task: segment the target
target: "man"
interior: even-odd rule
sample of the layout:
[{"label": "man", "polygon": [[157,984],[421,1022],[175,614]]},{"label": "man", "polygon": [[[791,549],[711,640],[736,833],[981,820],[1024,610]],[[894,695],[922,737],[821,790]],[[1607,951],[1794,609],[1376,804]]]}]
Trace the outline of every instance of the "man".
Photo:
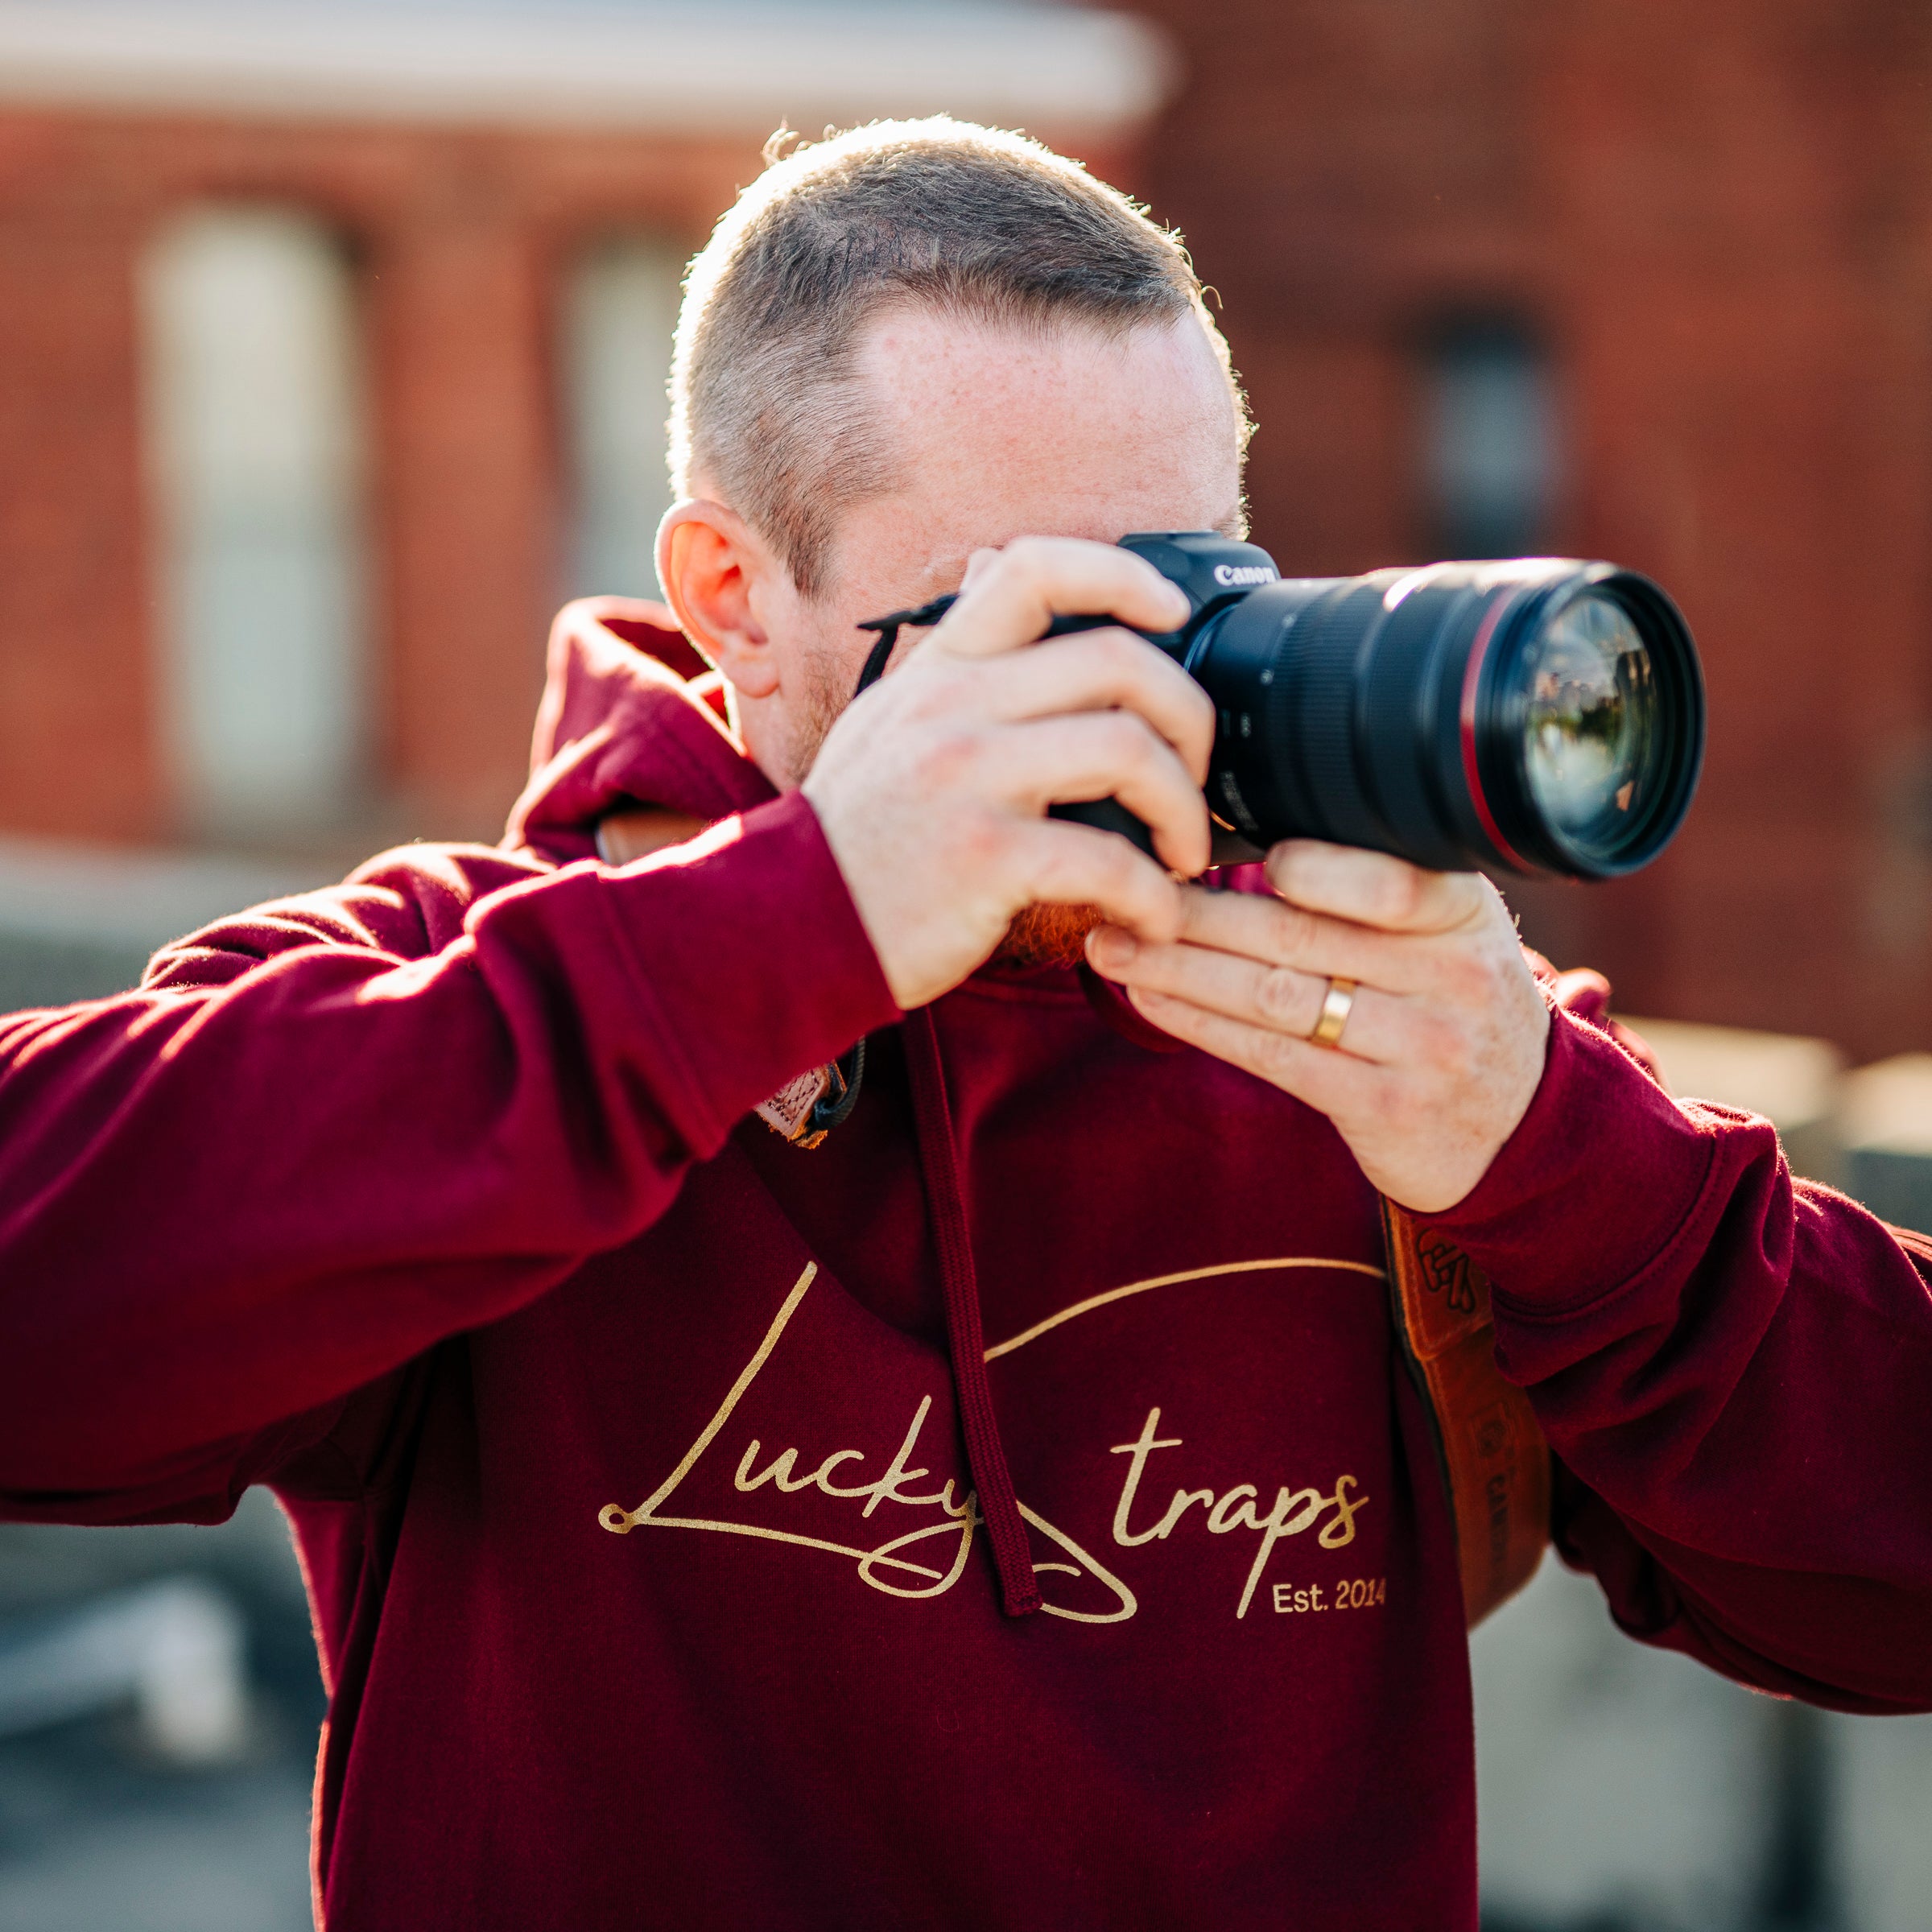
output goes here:
[{"label": "man", "polygon": [[[1075,168],[1018,139],[939,122],[862,130],[778,163],[726,218],[692,271],[674,379],[678,502],[660,534],[660,572],[679,624],[723,677],[684,683],[650,659],[647,613],[579,605],[559,625],[532,779],[501,850],[417,847],[181,943],[124,1000],[14,1021],[0,1042],[1,1481],[23,1517],[214,1520],[251,1481],[275,1485],[301,1540],[332,1702],[317,1786],[318,1893],[330,1926],[1475,1926],[1470,1694],[1454,1524],[1389,1315],[1377,1190],[1459,1245],[1492,1279],[1499,1354],[1561,1458],[1557,1532],[1632,1632],[1765,1687],[1867,1711],[1932,1703],[1932,1522],[1914,1478],[1932,1458],[1932,1305],[1911,1255],[1852,1203],[1790,1179],[1765,1122],[1668,1099],[1609,1035],[1554,1004],[1487,883],[1305,843],[1269,855],[1266,891],[1206,890],[1208,705],[1171,663],[1117,630],[1029,647],[1056,612],[1170,625],[1177,594],[1113,541],[1132,529],[1240,528],[1245,412],[1179,244]],[[958,605],[849,707],[874,617],[964,584]],[[1165,868],[1046,805],[1113,795],[1151,824]],[[820,1146],[800,1110],[864,1038],[863,1086]],[[1335,979],[1360,983],[1336,1048],[1308,1039]]]}]

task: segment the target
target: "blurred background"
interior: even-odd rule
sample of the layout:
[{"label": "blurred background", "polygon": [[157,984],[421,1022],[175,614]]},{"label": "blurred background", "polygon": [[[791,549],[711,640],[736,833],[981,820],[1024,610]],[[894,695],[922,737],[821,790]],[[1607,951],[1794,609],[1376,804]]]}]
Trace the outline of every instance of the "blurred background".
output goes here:
[{"label": "blurred background", "polygon": [[[1014,0],[0,0],[0,1007],[60,1001],[125,987],[163,939],[411,837],[494,839],[522,778],[549,615],[572,594],[652,592],[651,536],[665,500],[663,386],[682,264],[745,180],[770,131],[939,109],[1031,130],[1139,194],[1188,237],[1261,423],[1250,470],[1255,535],[1294,575],[1539,550],[1612,558],[1659,576],[1697,630],[1711,683],[1711,758],[1690,826],[1662,864],[1616,886],[1516,892],[1528,935],[1558,961],[1604,967],[1679,1088],[1754,1106],[1779,1121],[1795,1165],[1914,1226],[1932,1225],[1932,19],[1905,0],[1759,0],[1752,6],[1591,0],[1149,0],[1105,11]],[[321,1705],[298,1575],[273,1504],[255,1495],[223,1530],[0,1530],[0,1932],[275,1932],[308,1924],[307,1790]],[[1932,1720],[1843,1720],[1758,1698],[1615,1635],[1591,1587],[1553,1567],[1476,1638],[1486,1919],[1496,1932],[1922,1932],[1932,1925]]]}]

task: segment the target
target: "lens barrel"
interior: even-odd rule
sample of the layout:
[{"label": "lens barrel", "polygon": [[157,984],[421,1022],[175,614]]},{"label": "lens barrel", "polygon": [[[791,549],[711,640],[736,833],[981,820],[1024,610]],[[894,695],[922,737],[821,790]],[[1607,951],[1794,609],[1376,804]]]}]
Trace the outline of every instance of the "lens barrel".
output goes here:
[{"label": "lens barrel", "polygon": [[1703,683],[1690,634],[1670,598],[1649,580],[1603,563],[1534,558],[1496,563],[1449,563],[1352,579],[1284,580],[1248,592],[1170,644],[1216,702],[1218,728],[1206,796],[1215,816],[1257,847],[1298,835],[1386,851],[1435,869],[1484,869],[1596,879],[1625,874],[1653,859],[1680,827],[1697,786],[1704,738]]}]

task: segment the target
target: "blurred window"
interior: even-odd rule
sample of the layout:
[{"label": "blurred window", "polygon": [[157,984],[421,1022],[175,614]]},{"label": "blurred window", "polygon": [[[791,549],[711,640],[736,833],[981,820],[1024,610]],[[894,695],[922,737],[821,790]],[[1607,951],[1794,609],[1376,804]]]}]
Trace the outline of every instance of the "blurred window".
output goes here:
[{"label": "blurred window", "polygon": [[144,267],[147,419],[163,591],[162,726],[175,790],[195,829],[213,836],[257,840],[340,821],[355,805],[365,750],[365,628],[361,501],[362,456],[361,388],[353,271],[344,249],[323,225],[298,213],[263,208],[207,208],[179,220],[156,241]]},{"label": "blurred window", "polygon": [[1546,356],[1529,331],[1507,321],[1488,320],[1451,327],[1434,336],[1426,357],[1424,446],[1431,541],[1448,557],[1480,558],[1538,554],[1550,542],[1558,465],[1554,400]]},{"label": "blurred window", "polygon": [[654,559],[656,527],[671,499],[667,465],[667,387],[685,251],[658,239],[630,236],[605,242],[580,261],[566,291],[564,382],[575,518],[571,594],[659,595]]}]

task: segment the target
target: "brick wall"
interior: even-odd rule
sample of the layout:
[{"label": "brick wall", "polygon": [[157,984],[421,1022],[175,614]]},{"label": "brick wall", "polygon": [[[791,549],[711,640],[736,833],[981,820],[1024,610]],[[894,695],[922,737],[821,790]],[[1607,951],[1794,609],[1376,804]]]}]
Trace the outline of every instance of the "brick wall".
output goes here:
[{"label": "brick wall", "polygon": [[[112,840],[166,840],[175,823],[156,764],[151,669],[155,610],[141,467],[135,280],[142,252],[157,226],[200,199],[292,204],[329,220],[356,252],[373,395],[374,548],[379,787],[361,836],[496,836],[523,776],[546,630],[564,580],[554,335],[566,264],[601,233],[642,228],[696,246],[760,163],[756,140],[309,126],[0,109],[0,829]],[[1124,156],[1093,157],[1118,177]]]},{"label": "brick wall", "polygon": [[495,836],[523,773],[545,630],[562,577],[552,335],[560,264],[600,231],[639,225],[697,242],[758,163],[754,144],[199,122],[10,111],[0,115],[0,828],[118,840],[165,839],[173,817],[155,766],[151,672],[154,611],[140,460],[135,303],[138,264],[148,237],[180,208],[204,198],[285,203],[319,213],[340,229],[357,262],[373,391],[374,598],[382,795],[373,802],[368,836]]}]

